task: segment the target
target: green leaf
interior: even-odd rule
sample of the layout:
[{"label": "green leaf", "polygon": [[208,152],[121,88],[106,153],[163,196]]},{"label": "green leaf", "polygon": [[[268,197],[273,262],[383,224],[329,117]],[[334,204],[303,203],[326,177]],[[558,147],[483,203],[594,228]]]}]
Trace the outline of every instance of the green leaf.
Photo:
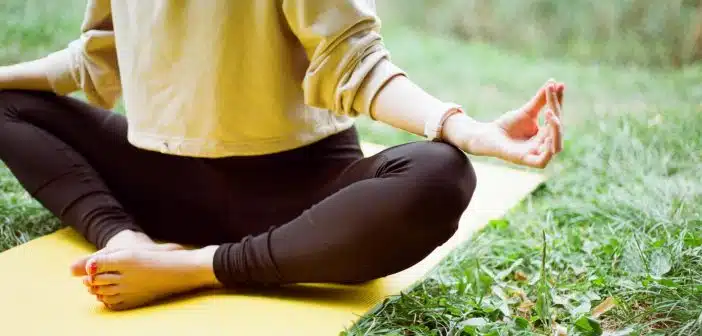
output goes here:
[{"label": "green leaf", "polygon": [[607,244],[601,247],[602,251],[607,255],[612,255],[619,249],[621,245],[619,241],[618,240],[614,238],[610,238]]},{"label": "green leaf", "polygon": [[510,267],[506,269],[501,271],[495,275],[495,280],[501,281],[511,274],[515,269],[523,264],[524,259],[520,258],[519,258],[512,263]]},{"label": "green leaf", "polygon": [[615,250],[613,246],[612,248],[612,245],[606,245],[602,247],[602,250],[605,254],[610,255],[614,254]]},{"label": "green leaf", "polygon": [[638,335],[634,333],[636,332],[634,328],[630,327],[626,327],[626,328],[619,330],[618,330],[614,332],[608,333],[608,336],[631,336]]},{"label": "green leaf", "polygon": [[552,297],[554,306],[561,306],[566,307],[570,306],[569,302],[570,302],[569,298],[558,295],[553,295]]},{"label": "green leaf", "polygon": [[584,297],[581,301],[580,305],[574,308],[570,311],[571,316],[575,317],[588,313],[591,309],[592,308],[590,300]]},{"label": "green leaf", "polygon": [[501,300],[500,303],[497,304],[497,307],[501,313],[505,316],[510,316],[511,314],[511,309],[510,309],[508,301],[504,300]]},{"label": "green leaf", "polygon": [[652,275],[656,277],[661,277],[666,274],[670,271],[672,267],[670,258],[668,254],[659,249],[652,253],[650,263],[650,267]]},{"label": "green leaf", "polygon": [[678,287],[678,285],[674,280],[667,278],[663,279],[660,279],[658,282],[662,285],[667,287],[672,288]]},{"label": "green leaf", "polygon": [[588,241],[585,241],[582,247],[583,251],[587,253],[589,256],[599,245],[595,242],[590,240],[586,240]]},{"label": "green leaf", "polygon": [[489,321],[487,319],[483,318],[471,318],[461,322],[461,326],[465,326],[478,327],[486,325]]},{"label": "green leaf", "polygon": [[469,335],[478,335],[478,334],[477,330],[481,327],[485,325],[490,322],[487,319],[483,318],[470,318],[459,323],[459,328],[460,328],[466,333]]},{"label": "green leaf", "polygon": [[462,328],[463,334],[460,335],[466,334],[464,335],[468,336],[478,336],[477,332],[475,328],[470,326],[466,326]]},{"label": "green leaf", "polygon": [[583,316],[576,321],[574,326],[576,330],[580,332],[584,336],[600,336],[603,332],[599,322],[593,319],[586,316]]},{"label": "green leaf", "polygon": [[604,278],[603,277],[599,277],[592,280],[592,284],[599,287],[603,287],[605,284],[606,283]]},{"label": "green leaf", "polygon": [[505,219],[497,219],[495,220],[490,220],[489,222],[489,226],[497,230],[501,230],[506,229],[509,225],[509,221],[508,221]]},{"label": "green leaf", "polygon": [[591,301],[598,301],[602,299],[602,297],[595,292],[593,291],[589,291],[584,294],[585,298],[589,299]]},{"label": "green leaf", "polygon": [[702,236],[696,236],[692,233],[688,232],[685,236],[684,241],[686,247],[691,248],[702,246]]},{"label": "green leaf", "polygon": [[460,278],[458,284],[457,289],[457,293],[459,296],[465,294],[467,287],[467,282],[462,278]]},{"label": "green leaf", "polygon": [[529,321],[525,319],[522,317],[517,317],[514,322],[516,322],[515,323],[519,329],[528,329],[530,325]]},{"label": "green leaf", "polygon": [[485,295],[492,286],[494,282],[493,278],[487,274],[483,272],[480,272],[479,279],[481,287]]}]

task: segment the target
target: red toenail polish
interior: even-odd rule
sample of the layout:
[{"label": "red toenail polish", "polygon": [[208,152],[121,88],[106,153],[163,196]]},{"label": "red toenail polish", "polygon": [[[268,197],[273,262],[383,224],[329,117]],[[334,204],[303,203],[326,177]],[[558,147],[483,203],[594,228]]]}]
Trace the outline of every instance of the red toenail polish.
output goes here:
[{"label": "red toenail polish", "polygon": [[95,261],[91,262],[89,269],[90,274],[95,274],[97,271],[97,264]]}]

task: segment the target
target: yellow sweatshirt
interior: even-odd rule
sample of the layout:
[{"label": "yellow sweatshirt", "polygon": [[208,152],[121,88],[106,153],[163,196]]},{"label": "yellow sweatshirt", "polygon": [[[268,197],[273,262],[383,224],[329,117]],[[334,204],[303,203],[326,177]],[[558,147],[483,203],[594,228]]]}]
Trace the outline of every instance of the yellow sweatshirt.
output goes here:
[{"label": "yellow sweatshirt", "polygon": [[177,155],[201,157],[217,157],[267,154],[297,148],[349,128],[356,116],[369,113],[370,104],[379,90],[392,76],[405,74],[392,63],[379,33],[380,22],[372,0],[89,0],[79,38],[73,41],[64,49],[48,56],[52,61],[47,76],[55,92],[60,95],[82,90],[90,103],[110,109],[122,95],[129,125],[128,140],[137,147]]}]

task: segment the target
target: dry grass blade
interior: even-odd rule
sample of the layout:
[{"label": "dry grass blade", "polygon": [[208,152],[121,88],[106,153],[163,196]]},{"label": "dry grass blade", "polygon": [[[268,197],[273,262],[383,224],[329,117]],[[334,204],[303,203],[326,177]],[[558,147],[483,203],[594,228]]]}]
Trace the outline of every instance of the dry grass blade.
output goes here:
[{"label": "dry grass blade", "polygon": [[617,304],[612,296],[608,297],[601,303],[593,309],[591,313],[594,318],[598,318],[602,315],[614,308]]}]

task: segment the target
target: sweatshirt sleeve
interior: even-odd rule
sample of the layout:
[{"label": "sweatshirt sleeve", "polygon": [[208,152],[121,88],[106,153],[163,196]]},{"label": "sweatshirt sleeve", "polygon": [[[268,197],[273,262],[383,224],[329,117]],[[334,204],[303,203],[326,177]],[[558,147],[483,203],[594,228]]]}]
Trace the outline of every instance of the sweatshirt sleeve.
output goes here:
[{"label": "sweatshirt sleeve", "polygon": [[354,116],[370,114],[371,103],[384,84],[396,75],[406,75],[403,71],[390,61],[390,53],[384,46],[380,32],[380,20],[377,15],[374,0],[283,0],[283,13],[293,33],[305,48],[310,64],[303,81],[304,100],[307,105],[331,110],[336,113]]},{"label": "sweatshirt sleeve", "polygon": [[81,34],[79,38],[70,42],[66,48],[49,55],[50,64],[46,75],[55,93],[62,95],[68,94],[81,89],[90,103],[105,108],[112,108],[121,94],[121,84],[119,76],[114,34],[112,23],[110,0],[89,0],[81,28]]}]

